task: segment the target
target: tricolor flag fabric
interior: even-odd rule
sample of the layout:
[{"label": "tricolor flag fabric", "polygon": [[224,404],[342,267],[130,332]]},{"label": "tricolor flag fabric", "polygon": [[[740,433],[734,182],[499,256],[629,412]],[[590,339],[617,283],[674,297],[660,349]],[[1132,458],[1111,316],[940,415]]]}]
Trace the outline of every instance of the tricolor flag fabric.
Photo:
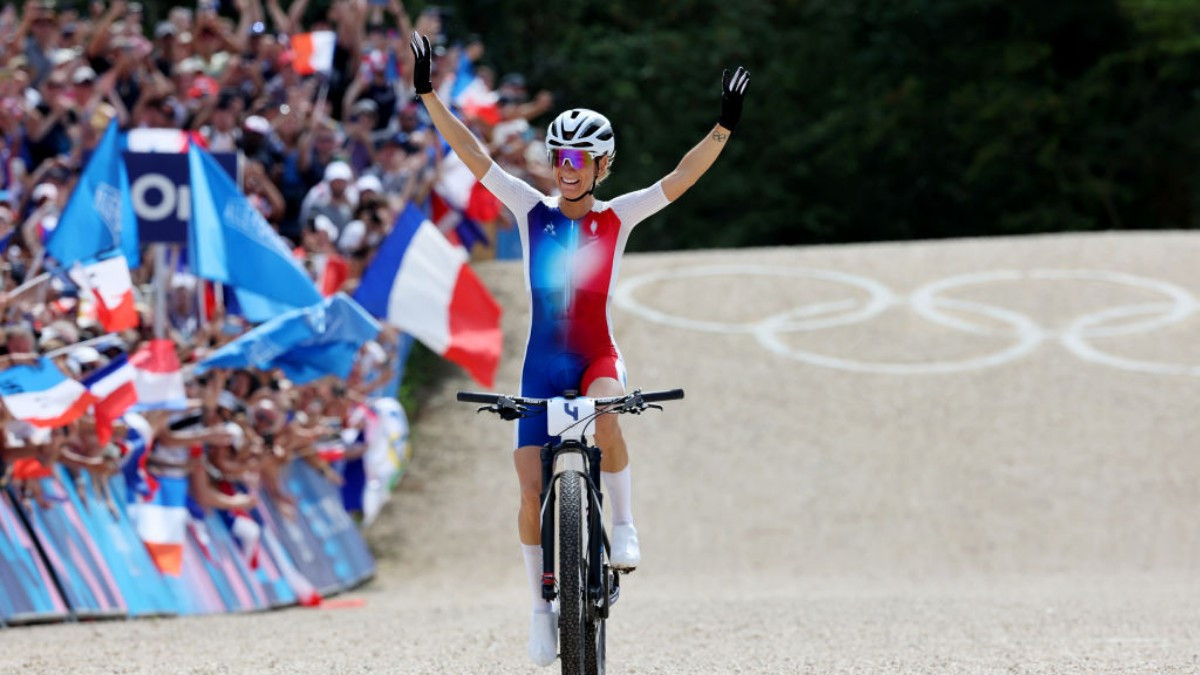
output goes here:
[{"label": "tricolor flag fabric", "polygon": [[332,71],[334,51],[336,44],[336,33],[332,31],[315,31],[315,32],[296,34],[291,37],[291,47],[294,57],[292,63],[293,68],[298,74],[307,75],[318,73],[328,74]]},{"label": "tricolor flag fabric", "polygon": [[186,396],[180,362],[176,353],[174,343],[169,339],[155,339],[143,343],[129,361],[134,370],[134,383],[138,401],[137,410],[170,409],[183,409],[186,405]]},{"label": "tricolor flag fabric", "polygon": [[111,438],[113,422],[139,401],[135,384],[136,372],[124,354],[120,354],[106,365],[92,373],[83,383],[95,398],[94,409],[97,438],[101,445],[106,445]]},{"label": "tricolor flag fabric", "polygon": [[158,476],[156,488],[147,500],[138,499],[129,505],[129,512],[138,533],[159,571],[168,576],[181,576],[183,556],[189,513],[186,507],[188,481],[187,477]]},{"label": "tricolor flag fabric", "polygon": [[69,378],[48,358],[43,356],[34,365],[16,365],[0,372],[0,397],[11,415],[16,419],[26,421],[37,427],[55,428],[69,424],[86,412],[87,408],[93,404],[95,398],[81,383]]},{"label": "tricolor flag fabric", "polygon": [[99,259],[86,261],[72,269],[70,275],[74,282],[95,298],[97,318],[106,332],[115,332],[138,327],[139,318],[136,310],[131,276],[126,258],[119,254],[110,254]]},{"label": "tricolor flag fabric", "polygon": [[456,153],[449,151],[444,158],[439,175],[433,187],[434,193],[445,201],[446,205],[478,223],[490,222],[498,217],[501,211],[501,202],[483,186]]},{"label": "tricolor flag fabric", "polygon": [[135,412],[127,412],[123,417],[126,428],[126,436],[117,442],[121,450],[122,464],[122,472],[126,481],[128,500],[130,504],[152,500],[158,488],[158,480],[148,470],[148,460],[154,440],[152,427],[145,418]]},{"label": "tricolor flag fabric", "polygon": [[398,218],[393,230],[381,244],[378,253],[365,271],[354,297],[372,315],[384,319],[415,337],[432,350],[465,368],[477,382],[489,388],[493,383],[501,351],[500,307],[468,265],[466,251],[451,244],[424,216],[418,209],[410,204]]},{"label": "tricolor flag fabric", "polygon": [[68,267],[78,261],[97,257],[105,252],[117,249],[126,259],[129,267],[136,268],[140,262],[137,222],[130,197],[130,187],[125,165],[121,157],[124,141],[114,118],[86,165],[72,193],[56,226],[50,233],[46,241],[46,251],[63,266]]}]

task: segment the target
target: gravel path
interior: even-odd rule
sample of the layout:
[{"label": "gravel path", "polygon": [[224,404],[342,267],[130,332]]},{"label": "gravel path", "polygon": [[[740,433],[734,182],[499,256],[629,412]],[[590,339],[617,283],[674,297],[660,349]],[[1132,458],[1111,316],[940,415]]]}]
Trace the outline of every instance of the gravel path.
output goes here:
[{"label": "gravel path", "polygon": [[[716,251],[628,256],[621,272],[626,295],[613,317],[633,385],[648,389],[682,386],[689,397],[663,412],[623,422],[633,452],[635,501],[645,563],[625,584],[609,630],[610,671],[617,673],[736,672],[1200,672],[1200,473],[1198,391],[1200,387],[1199,236],[1193,232],[1043,237],[789,249]],[[509,451],[511,429],[451,399],[469,381],[454,378],[429,402],[415,431],[411,472],[369,537],[382,562],[378,579],[351,595],[366,600],[364,608],[283,611],[257,615],[34,627],[1,632],[0,671],[47,672],[532,672],[524,657],[527,594],[515,531],[516,488]],[[509,262],[479,268],[506,308],[507,351],[497,388],[514,389],[525,330],[521,270]]]}]

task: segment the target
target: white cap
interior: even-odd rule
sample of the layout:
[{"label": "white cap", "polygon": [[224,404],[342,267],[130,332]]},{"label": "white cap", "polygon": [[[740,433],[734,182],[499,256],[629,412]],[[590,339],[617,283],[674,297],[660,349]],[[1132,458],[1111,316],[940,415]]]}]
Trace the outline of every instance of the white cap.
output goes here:
[{"label": "white cap", "polygon": [[95,348],[89,345],[85,345],[71,350],[68,358],[82,364],[91,364],[100,362],[104,357]]},{"label": "white cap", "polygon": [[388,355],[386,351],[379,343],[374,340],[364,342],[363,353],[364,368],[368,370],[374,369],[387,361]]},{"label": "white cap", "polygon": [[67,365],[72,372],[76,375],[80,375],[84,365],[95,364],[101,362],[103,358],[97,350],[90,346],[77,347],[67,355]]},{"label": "white cap", "polygon": [[196,57],[189,57],[180,62],[177,68],[179,74],[193,74],[202,72],[204,68],[204,64],[202,60]]},{"label": "white cap", "polygon": [[355,185],[360,192],[368,190],[377,193],[383,193],[383,186],[380,180],[376,175],[368,174],[359,178]]},{"label": "white cap", "polygon": [[268,135],[271,130],[271,126],[268,120],[261,116],[253,115],[246,118],[244,122],[244,128],[249,131],[263,135]]},{"label": "white cap", "polygon": [[236,449],[241,449],[243,445],[245,436],[242,428],[236,422],[226,422],[223,426],[223,430],[230,435],[231,440],[230,444]]},{"label": "white cap", "polygon": [[340,237],[337,242],[338,248],[344,253],[349,253],[358,249],[361,245],[366,235],[366,225],[360,220],[353,220],[344,227]]},{"label": "white cap", "polygon": [[172,275],[170,286],[174,289],[178,289],[195,290],[197,282],[197,277],[187,273],[177,272]]},{"label": "white cap", "polygon": [[57,199],[58,193],[58,187],[51,183],[40,183],[32,190],[31,198],[35,203],[44,198],[52,200]]},{"label": "white cap", "polygon": [[55,50],[51,53],[50,58],[53,66],[57,67],[69,62],[77,57],[78,53],[73,48],[60,48]]},{"label": "white cap", "polygon": [[336,161],[329,164],[326,168],[324,174],[324,180],[328,182],[336,180],[341,180],[350,181],[354,179],[352,168],[347,163],[340,161]]},{"label": "white cap", "polygon": [[72,76],[72,81],[74,84],[78,84],[95,80],[97,75],[93,68],[87,65],[82,65],[75,69]]},{"label": "white cap", "polygon": [[331,242],[338,240],[338,231],[336,226],[330,218],[322,214],[318,214],[314,219],[314,229],[318,232],[324,232],[328,237]]}]

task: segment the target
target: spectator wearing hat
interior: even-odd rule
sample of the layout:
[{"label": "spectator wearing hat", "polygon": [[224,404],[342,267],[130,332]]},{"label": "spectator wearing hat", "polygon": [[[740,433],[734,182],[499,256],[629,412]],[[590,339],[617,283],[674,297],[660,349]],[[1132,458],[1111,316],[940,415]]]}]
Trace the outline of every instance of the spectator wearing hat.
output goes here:
[{"label": "spectator wearing hat", "polygon": [[337,245],[340,237],[339,230],[329,218],[323,215],[316,215],[313,220],[309,229],[304,238],[303,246],[294,252],[297,257],[307,262],[309,272],[323,296],[328,297],[340,290],[348,277],[348,264],[339,252]]},{"label": "spectator wearing hat", "polygon": [[30,195],[30,202],[32,209],[21,227],[22,239],[25,247],[31,251],[36,251],[42,248],[47,235],[56,228],[60,214],[59,195],[58,187],[53,182],[41,182],[36,184]]},{"label": "spectator wearing hat", "polygon": [[171,77],[176,63],[183,59],[178,38],[179,30],[176,24],[168,20],[159,22],[156,26],[154,32],[154,65],[161,74],[167,77]]},{"label": "spectator wearing hat", "polygon": [[32,111],[26,127],[28,135],[28,150],[32,166],[37,167],[47,160],[70,153],[71,147],[70,127],[77,122],[75,103],[70,97],[68,77],[64,72],[56,71],[47,78],[41,89],[42,101]]},{"label": "spectator wearing hat", "polygon": [[[352,169],[347,163],[340,161],[333,161],[326,168],[322,182],[313,187],[305,197],[301,207],[300,217],[303,222],[310,222],[317,214],[326,216],[339,232],[353,217],[359,198],[358,191],[354,184],[355,177]],[[331,239],[337,240],[337,232]]]},{"label": "spectator wearing hat", "polygon": [[[375,105],[375,115],[373,131],[380,132],[387,130],[398,108],[397,84],[387,81],[387,55],[382,49],[373,49],[365,56],[357,74],[347,90],[346,101],[355,105],[364,100],[371,100]],[[344,118],[349,119],[349,111],[345,111]]]},{"label": "spectator wearing hat", "polygon": [[346,117],[345,128],[347,138],[345,151],[350,165],[356,174],[360,174],[374,163],[375,147],[375,122],[377,115],[377,106],[373,100],[365,98],[359,100],[351,107],[350,114]]},{"label": "spectator wearing hat", "polygon": [[282,153],[275,138],[271,122],[261,115],[251,115],[246,117],[242,125],[242,132],[239,147],[246,158],[254,160],[260,164],[267,170],[268,174],[272,173],[272,168],[282,160]]},{"label": "spectator wearing hat", "polygon": [[72,374],[81,379],[85,378],[95,370],[104,365],[105,360],[98,350],[91,346],[85,345],[71,349],[66,356],[66,363]]},{"label": "spectator wearing hat", "polygon": [[207,118],[209,123],[199,128],[201,135],[207,142],[210,151],[227,153],[236,152],[241,142],[242,132],[237,123],[238,116],[241,109],[241,101],[234,90],[224,89],[219,94],[212,109],[202,108],[193,121],[193,126]]},{"label": "spectator wearing hat", "polygon": [[420,203],[427,197],[433,181],[434,173],[430,156],[417,143],[426,138],[435,138],[418,133],[412,136],[403,131],[390,136],[382,142],[376,156],[376,163],[368,173],[377,177],[382,185],[382,193],[391,211],[397,213],[403,210],[409,201]]}]

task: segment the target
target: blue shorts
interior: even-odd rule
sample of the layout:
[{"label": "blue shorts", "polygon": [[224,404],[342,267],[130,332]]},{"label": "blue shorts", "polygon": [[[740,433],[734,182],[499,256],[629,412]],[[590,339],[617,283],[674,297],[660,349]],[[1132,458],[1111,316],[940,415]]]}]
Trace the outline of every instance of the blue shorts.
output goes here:
[{"label": "blue shorts", "polygon": [[[599,378],[613,378],[625,388],[626,382],[626,373],[623,361],[614,346],[612,350],[589,360],[582,355],[569,353],[560,353],[537,357],[527,354],[522,373],[521,396],[533,398],[550,398],[562,395],[566,390],[574,390],[582,394]],[[516,447],[541,446],[554,441],[559,437],[548,435],[546,416],[542,414],[519,420],[517,427]]]}]

